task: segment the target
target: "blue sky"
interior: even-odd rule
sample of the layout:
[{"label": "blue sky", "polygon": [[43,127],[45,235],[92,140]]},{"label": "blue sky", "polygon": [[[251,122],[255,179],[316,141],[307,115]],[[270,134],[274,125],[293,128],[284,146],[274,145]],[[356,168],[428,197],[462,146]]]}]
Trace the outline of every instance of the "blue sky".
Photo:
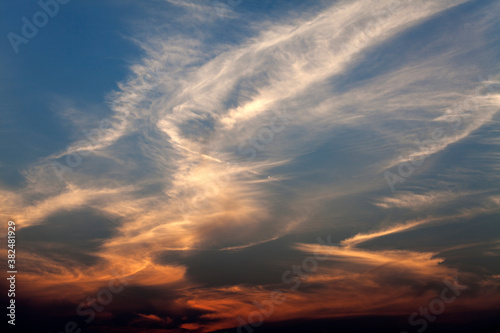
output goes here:
[{"label": "blue sky", "polygon": [[[255,0],[73,1],[59,5],[59,11],[16,53],[7,35],[11,32],[22,36],[23,16],[31,20],[41,8],[35,0],[2,3],[0,81],[0,198],[2,219],[17,221],[21,281],[31,282],[19,298],[45,327],[56,330],[71,318],[90,331],[104,329],[162,332],[204,332],[236,330],[241,323],[257,327],[251,320],[255,301],[264,302],[273,290],[280,289],[288,299],[265,318],[263,332],[296,321],[314,331],[344,328],[346,318],[360,318],[346,330],[355,332],[376,325],[375,330],[387,331],[375,318],[386,316],[394,320],[393,330],[417,331],[424,326],[407,319],[441,294],[446,281],[459,280],[468,289],[448,306],[436,324],[426,323],[429,332],[459,328],[457,317],[468,323],[464,330],[487,328],[500,307],[499,150],[500,62],[499,1],[433,0],[259,1]],[[116,272],[134,281],[90,324],[73,311],[84,298],[97,293]],[[288,281],[287,270],[306,261],[316,260],[317,268]],[[328,257],[323,262],[313,258],[319,253]],[[290,289],[293,282],[301,281],[300,288]],[[482,312],[483,321],[471,323]]]},{"label": "blue sky", "polygon": [[[107,92],[116,89],[118,81],[125,79],[129,71],[129,62],[138,57],[140,53],[129,40],[124,38],[127,34],[126,17],[131,18],[130,9],[115,2],[115,5],[98,2],[84,2],[74,1],[61,6],[59,13],[49,21],[29,43],[19,45],[19,54],[15,54],[8,38],[2,39],[2,70],[4,77],[2,88],[2,124],[6,127],[1,134],[16,142],[18,146],[1,145],[12,164],[2,173],[8,183],[14,185],[23,180],[17,173],[19,163],[26,165],[36,157],[42,157],[55,150],[62,149],[71,138],[71,131],[66,130],[57,114],[57,104],[65,100],[84,108],[90,113],[105,112],[106,105],[104,101]],[[2,20],[2,31],[11,32],[21,35],[22,17],[30,17],[41,9],[36,1],[23,1],[15,3],[2,3],[2,12],[6,14]]]}]

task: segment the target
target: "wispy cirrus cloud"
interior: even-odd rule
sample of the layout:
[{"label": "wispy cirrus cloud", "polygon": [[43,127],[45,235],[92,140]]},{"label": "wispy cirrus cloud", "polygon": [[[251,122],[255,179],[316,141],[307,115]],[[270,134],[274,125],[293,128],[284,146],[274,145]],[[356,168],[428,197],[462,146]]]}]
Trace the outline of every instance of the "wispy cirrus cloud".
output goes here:
[{"label": "wispy cirrus cloud", "polygon": [[469,193],[460,193],[448,191],[434,191],[427,193],[420,194],[409,192],[400,192],[390,197],[384,197],[375,202],[375,205],[385,209],[399,208],[416,210],[435,205],[441,205],[447,202],[451,202],[461,196],[466,196],[471,194]]},{"label": "wispy cirrus cloud", "polygon": [[[1,189],[2,217],[17,220],[20,230],[46,224],[59,212],[88,208],[112,218],[117,224],[115,233],[103,240],[95,253],[99,263],[87,268],[76,260],[57,261],[42,255],[22,254],[23,260],[37,268],[27,273],[27,280],[35,282],[30,288],[48,297],[60,291],[81,296],[109,277],[112,269],[122,271],[141,287],[153,287],[178,284],[181,296],[171,299],[183,308],[207,311],[203,318],[212,322],[203,327],[193,322],[179,324],[181,328],[205,331],[232,326],[236,316],[251,310],[251,299],[264,297],[272,286],[237,285],[202,289],[188,278],[189,267],[182,262],[161,264],[154,261],[159,254],[180,251],[235,251],[280,239],[287,235],[323,228],[330,215],[315,216],[316,211],[349,196],[378,194],[369,201],[386,211],[399,208],[415,212],[443,205],[473,193],[490,195],[491,191],[407,190],[390,197],[380,193],[386,188],[380,172],[408,160],[448,153],[453,145],[472,138],[476,132],[496,121],[500,101],[496,92],[474,96],[478,84],[473,79],[478,70],[476,62],[463,54],[464,41],[474,40],[474,49],[490,47],[488,40],[477,38],[494,24],[495,3],[478,10],[488,19],[470,27],[469,34],[442,44],[444,36],[456,28],[444,27],[445,32],[435,31],[436,37],[415,38],[416,49],[406,50],[405,37],[422,34],[440,19],[435,18],[455,10],[468,1],[345,1],[312,10],[302,16],[254,22],[244,38],[211,43],[204,29],[217,20],[207,4],[170,0],[168,4],[183,7],[180,19],[188,21],[198,34],[188,36],[172,28],[167,36],[159,26],[146,38],[136,37],[136,43],[144,52],[143,59],[131,67],[130,78],[109,95],[109,126],[89,144],[70,142],[66,148],[35,162],[25,173],[27,185],[17,192]],[[457,274],[457,270],[447,267],[437,251],[360,249],[358,245],[390,235],[396,235],[482,212],[496,212],[486,204],[443,217],[421,216],[355,234],[340,241],[340,246],[319,248],[342,267],[336,269],[328,265],[308,280],[311,289],[286,295],[290,301],[277,310],[274,321],[300,317],[316,318],[357,314],[395,314],[405,314],[433,292],[417,292],[403,282],[412,281],[420,287]],[[75,154],[82,157],[82,163],[59,180],[51,164]],[[369,294],[382,287],[392,272],[397,272],[397,284],[388,294],[376,293],[369,299],[358,299],[361,292]],[[417,141],[426,140],[435,128],[447,129],[432,145],[420,150]],[[140,319],[170,324],[159,314],[138,312]],[[472,96],[475,109],[452,108],[455,102]],[[324,305],[311,304],[323,293],[313,289],[316,282],[328,291]],[[350,215],[340,213],[334,227],[344,227]],[[301,243],[294,247],[303,253],[311,253],[312,245]],[[281,131],[263,132],[274,124],[283,126]],[[462,120],[458,128],[449,127],[459,115]],[[499,204],[497,196],[490,196],[491,205]],[[493,78],[488,82],[492,87],[499,81]]]}]

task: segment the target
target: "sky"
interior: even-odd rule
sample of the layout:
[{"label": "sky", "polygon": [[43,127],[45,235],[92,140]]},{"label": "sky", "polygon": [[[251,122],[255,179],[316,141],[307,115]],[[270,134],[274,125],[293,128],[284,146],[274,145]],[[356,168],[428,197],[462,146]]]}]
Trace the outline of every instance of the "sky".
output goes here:
[{"label": "sky", "polygon": [[[203,333],[208,332],[500,332],[500,127],[500,1],[485,0],[91,0],[23,0],[1,2],[0,93],[0,211],[4,276],[7,272],[7,221],[16,222],[16,325],[6,323],[9,332]],[[0,284],[3,305],[11,304],[6,278]]]}]

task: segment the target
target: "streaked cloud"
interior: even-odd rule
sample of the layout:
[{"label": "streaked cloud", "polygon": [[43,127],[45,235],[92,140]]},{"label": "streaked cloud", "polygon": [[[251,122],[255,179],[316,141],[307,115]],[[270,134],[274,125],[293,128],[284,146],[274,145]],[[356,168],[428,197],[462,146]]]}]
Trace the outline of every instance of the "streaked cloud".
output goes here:
[{"label": "streaked cloud", "polygon": [[[458,312],[463,305],[479,310],[498,307],[498,272],[487,266],[482,274],[448,264],[447,251],[465,249],[467,245],[442,243],[424,246],[410,241],[403,250],[386,239],[442,226],[496,218],[500,204],[497,186],[498,156],[490,153],[499,147],[498,133],[487,129],[497,125],[500,99],[498,76],[477,80],[483,58],[493,63],[495,41],[486,36],[498,26],[498,3],[477,6],[472,18],[466,13],[470,1],[355,0],[316,4],[306,13],[246,18],[244,6],[221,12],[208,2],[169,0],[159,3],[154,15],[170,17],[167,9],[177,8],[171,22],[141,26],[133,40],[144,55],[131,65],[128,79],[118,84],[118,90],[106,94],[106,128],[97,128],[95,115],[87,117],[67,99],[57,104],[59,117],[75,118],[71,126],[80,130],[65,147],[33,162],[22,172],[26,183],[16,189],[0,187],[1,218],[15,220],[21,233],[50,226],[60,213],[77,214],[85,208],[112,221],[113,232],[94,241],[96,247],[79,249],[78,255],[47,256],[66,247],[54,241],[36,245],[47,252],[20,252],[19,257],[28,268],[23,273],[30,294],[52,301],[67,299],[73,302],[105,285],[117,273],[130,279],[132,288],[176,290],[169,298],[143,309],[133,303],[133,325],[159,325],[159,329],[207,332],[238,326],[237,318],[255,310],[254,300],[265,300],[271,291],[284,285],[236,283],[220,286],[206,286],[191,275],[195,263],[187,261],[198,253],[238,253],[266,244],[277,244],[295,253],[276,265],[295,260],[293,256],[319,254],[327,257],[315,273],[303,278],[303,287],[296,291],[284,290],[287,301],[276,308],[269,321],[283,321],[296,318],[316,319],[360,315],[406,315],[439,292],[439,284],[458,275],[472,286],[486,286],[453,305]],[[382,172],[419,160],[399,192],[389,193]],[[236,19],[249,26],[215,39],[209,31],[219,32],[221,21]],[[312,245],[305,238],[334,231],[336,246]],[[477,240],[473,234],[466,244],[482,244],[481,253],[496,253],[492,234]],[[67,165],[76,158],[79,162],[58,176],[53,164]],[[455,32],[462,23],[477,16],[485,19],[470,24],[465,32]],[[93,256],[92,264],[85,264],[77,256]],[[170,317],[160,309],[180,309]],[[463,159],[454,149],[463,144]],[[176,260],[157,260],[176,253]],[[482,49],[481,59],[469,54]],[[486,234],[490,224],[476,232]]]}]

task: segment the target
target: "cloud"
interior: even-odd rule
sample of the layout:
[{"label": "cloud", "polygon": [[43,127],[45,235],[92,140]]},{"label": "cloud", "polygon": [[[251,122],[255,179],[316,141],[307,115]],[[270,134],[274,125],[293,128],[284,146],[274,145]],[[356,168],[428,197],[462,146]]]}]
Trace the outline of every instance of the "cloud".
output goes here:
[{"label": "cloud", "polygon": [[172,321],[172,319],[168,317],[165,319],[163,319],[157,316],[158,315],[151,314],[147,315],[143,314],[139,314],[140,317],[151,320],[161,322],[165,322],[163,323],[170,324]]},{"label": "cloud", "polygon": [[375,205],[385,209],[402,208],[407,208],[413,210],[417,210],[425,208],[429,206],[436,205],[440,205],[446,202],[450,202],[454,201],[457,197],[467,195],[463,193],[461,194],[450,192],[440,192],[434,191],[428,193],[422,194],[418,194],[410,192],[405,193],[403,192],[396,193],[394,196],[390,197],[381,198]]},{"label": "cloud", "polygon": [[[240,285],[195,289],[187,277],[185,263],[156,264],[156,255],[171,251],[235,251],[280,239],[293,232],[317,230],[330,216],[314,216],[317,207],[323,207],[349,196],[378,193],[374,204],[386,210],[401,208],[415,211],[445,204],[473,191],[456,193],[443,190],[398,193],[391,197],[381,196],[381,172],[400,163],[445,152],[494,121],[500,102],[498,93],[474,94],[478,83],[471,79],[478,70],[471,58],[462,58],[463,39],[444,43],[439,35],[434,39],[412,38],[439,21],[439,15],[448,15],[467,1],[344,1],[305,13],[301,18],[263,19],[253,23],[245,37],[212,42],[206,35],[217,14],[204,15],[210,6],[198,2],[170,0],[168,4],[183,8],[184,17],[199,34],[187,36],[174,29],[163,35],[164,26],[154,30],[158,34],[136,40],[145,57],[130,68],[131,74],[108,99],[111,114],[107,128],[96,130],[91,141],[69,143],[66,148],[35,162],[24,173],[28,184],[17,192],[0,188],[3,219],[15,219],[21,230],[45,223],[55,214],[88,207],[119,222],[112,235],[93,253],[99,261],[89,268],[74,258],[51,258],[34,252],[19,255],[32,270],[25,272],[25,280],[31,282],[30,291],[48,298],[64,296],[75,298],[95,290],[111,278],[113,269],[133,278],[136,285],[153,287],[180,284],[183,294],[177,300],[183,309],[202,309],[208,324],[183,323],[181,328],[204,331],[232,327],[236,317],[254,311],[251,300],[266,298],[272,286]],[[276,310],[273,320],[376,314],[407,314],[417,302],[424,302],[437,291],[424,289],[456,274],[458,270],[445,266],[437,252],[359,249],[357,245],[389,235],[399,234],[442,221],[492,210],[487,204],[452,215],[411,219],[343,239],[340,246],[318,248],[340,266],[327,265],[307,280],[307,288],[296,293],[287,293],[288,302]],[[53,171],[53,162],[65,163],[77,154],[83,160],[60,180]],[[138,315],[143,319],[157,321],[166,316],[150,313]],[[474,108],[454,107],[457,101],[469,99]],[[310,254],[314,246],[300,243],[294,248]],[[352,216],[340,214],[333,227],[338,227]],[[490,44],[480,38],[473,45],[487,49]],[[478,11],[497,13],[495,4]],[[490,196],[490,204],[498,206],[498,196]],[[443,129],[441,136],[432,138],[435,129]],[[431,146],[418,144],[432,137]],[[491,25],[473,30],[480,34]],[[493,77],[487,84],[494,85],[499,81]]]}]

